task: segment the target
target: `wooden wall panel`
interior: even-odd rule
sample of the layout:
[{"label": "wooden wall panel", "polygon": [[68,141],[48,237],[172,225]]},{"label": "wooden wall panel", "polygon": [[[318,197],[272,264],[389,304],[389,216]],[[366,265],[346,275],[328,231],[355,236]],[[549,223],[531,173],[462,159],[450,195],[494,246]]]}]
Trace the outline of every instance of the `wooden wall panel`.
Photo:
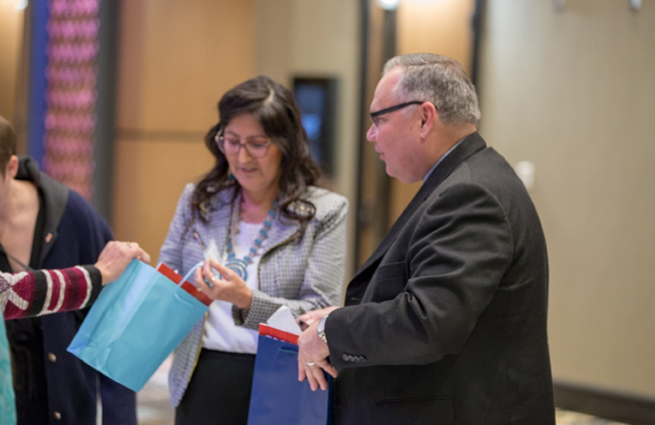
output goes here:
[{"label": "wooden wall panel", "polygon": [[256,38],[255,69],[258,74],[266,74],[290,88],[294,76],[337,77],[335,148],[334,146],[335,171],[330,185],[331,189],[347,197],[350,201],[347,266],[346,277],[350,277],[354,268],[353,262],[354,242],[357,152],[360,139],[357,134],[359,122],[358,105],[359,80],[360,10],[359,2],[350,0],[255,0]]},{"label": "wooden wall panel", "polygon": [[[466,70],[470,72],[473,42],[473,34],[471,30],[471,19],[475,4],[474,0],[445,0],[432,2],[415,0],[402,0],[398,10],[398,55],[421,52],[441,54],[453,58],[462,64]],[[421,183],[405,184],[392,177],[391,186],[390,225],[394,222],[411,200],[420,187]]]},{"label": "wooden wall panel", "polygon": [[17,80],[17,72],[19,68],[20,52],[22,45],[24,11],[15,9],[15,2],[11,1],[0,1],[0,111],[0,115],[4,116],[10,122],[14,120]]},{"label": "wooden wall panel", "polygon": [[154,262],[167,232],[179,196],[185,184],[196,180],[212,166],[213,159],[203,144],[204,133],[217,122],[216,104],[224,92],[233,86],[253,76],[253,12],[253,2],[249,0],[196,0],[181,2],[170,0],[130,0],[121,3],[117,108],[117,138],[115,147],[112,225],[117,238],[137,241],[150,252]]}]

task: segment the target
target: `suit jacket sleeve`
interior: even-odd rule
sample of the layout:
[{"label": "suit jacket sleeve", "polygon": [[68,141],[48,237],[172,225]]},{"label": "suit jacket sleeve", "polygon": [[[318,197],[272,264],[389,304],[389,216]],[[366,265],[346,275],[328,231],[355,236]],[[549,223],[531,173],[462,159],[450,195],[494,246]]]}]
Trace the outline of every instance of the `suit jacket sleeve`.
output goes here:
[{"label": "suit jacket sleeve", "polygon": [[[513,244],[511,230],[505,212],[496,198],[484,188],[476,184],[458,183],[428,198],[427,208],[421,208],[418,216],[409,221],[394,244],[390,247],[368,285],[363,304],[346,307],[332,313],[325,324],[332,365],[338,368],[383,365],[428,364],[460,351],[480,316],[493,297],[505,270],[509,267],[512,257]],[[359,358],[360,362],[346,361],[350,355]]]}]

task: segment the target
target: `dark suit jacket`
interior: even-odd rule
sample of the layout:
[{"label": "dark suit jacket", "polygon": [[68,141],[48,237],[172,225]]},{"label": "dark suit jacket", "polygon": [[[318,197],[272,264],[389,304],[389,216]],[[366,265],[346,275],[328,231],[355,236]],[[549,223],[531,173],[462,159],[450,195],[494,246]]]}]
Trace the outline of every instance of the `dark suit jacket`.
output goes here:
[{"label": "dark suit jacket", "polygon": [[325,323],[331,362],[340,372],[335,384],[336,423],[343,425],[384,424],[538,425],[555,423],[552,386],[546,328],[547,312],[547,258],[545,241],[539,218],[526,190],[507,162],[475,132],[454,149],[432,173],[374,253],[358,272],[348,286],[345,307],[332,313]]}]

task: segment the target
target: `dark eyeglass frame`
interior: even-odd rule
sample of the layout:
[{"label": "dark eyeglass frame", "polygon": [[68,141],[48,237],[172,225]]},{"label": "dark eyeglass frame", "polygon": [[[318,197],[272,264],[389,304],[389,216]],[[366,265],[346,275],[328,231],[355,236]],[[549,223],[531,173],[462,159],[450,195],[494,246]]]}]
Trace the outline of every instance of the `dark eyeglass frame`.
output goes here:
[{"label": "dark eyeglass frame", "polygon": [[[261,144],[266,147],[264,153],[261,155],[256,155],[252,153],[249,146],[249,142],[243,143],[239,140],[239,148],[236,153],[229,155],[238,155],[238,154],[242,148],[246,149],[249,155],[255,158],[261,158],[265,157],[268,153],[270,145],[274,143],[269,137],[267,141],[268,142]],[[224,155],[228,156],[224,148],[225,138],[223,134],[219,132],[215,135],[214,139],[219,149]]]},{"label": "dark eyeglass frame", "polygon": [[425,103],[424,101],[410,101],[386,108],[375,112],[371,112],[370,115],[372,122],[377,126],[376,120],[375,119],[380,116],[406,107],[412,105],[419,105]]}]

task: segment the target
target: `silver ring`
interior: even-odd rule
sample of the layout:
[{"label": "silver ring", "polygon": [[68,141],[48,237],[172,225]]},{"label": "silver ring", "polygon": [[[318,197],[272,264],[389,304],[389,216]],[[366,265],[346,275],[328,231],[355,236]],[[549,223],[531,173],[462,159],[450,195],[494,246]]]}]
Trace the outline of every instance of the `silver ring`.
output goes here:
[{"label": "silver ring", "polygon": [[132,242],[126,242],[127,246],[130,247],[132,246]]},{"label": "silver ring", "polygon": [[222,279],[222,275],[218,274],[214,274],[211,279],[214,282],[216,282],[217,278],[218,280]]},{"label": "silver ring", "polygon": [[315,366],[315,362],[306,362],[307,366],[311,367]]}]

